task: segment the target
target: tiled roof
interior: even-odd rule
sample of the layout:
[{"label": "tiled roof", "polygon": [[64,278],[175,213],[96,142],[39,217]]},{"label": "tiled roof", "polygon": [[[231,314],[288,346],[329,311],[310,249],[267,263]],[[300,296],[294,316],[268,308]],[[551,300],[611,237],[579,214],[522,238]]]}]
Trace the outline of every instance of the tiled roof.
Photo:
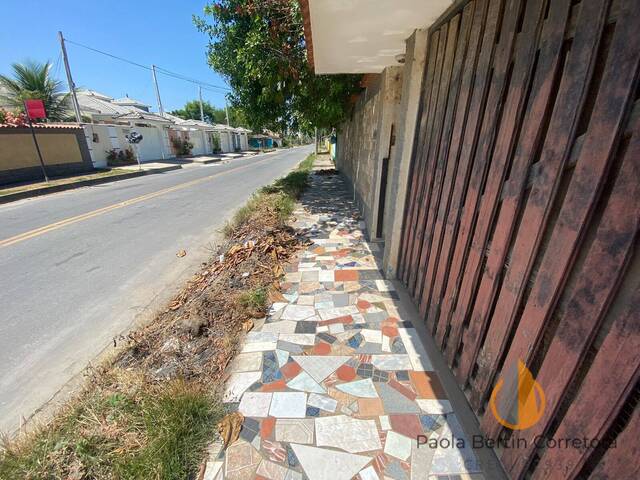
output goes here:
[{"label": "tiled roof", "polygon": [[[62,129],[75,130],[82,129],[82,126],[76,123],[34,123],[33,126],[38,129]],[[19,128],[24,129],[28,129],[28,125],[24,127],[6,124],[0,124],[0,128],[13,129],[17,129]]]},{"label": "tiled roof", "polygon": [[123,98],[112,100],[112,103],[119,105],[136,106],[140,106],[148,108],[151,106],[143,102],[127,97],[123,97]]},{"label": "tiled roof", "polygon": [[77,96],[79,105],[82,112],[103,114],[108,115],[115,115],[126,114],[136,108],[134,107],[127,107],[118,105],[104,99],[104,96],[99,96],[79,91]]},{"label": "tiled roof", "polygon": [[172,121],[158,114],[141,111],[129,111],[122,114],[112,116],[114,119],[135,120],[146,120],[167,123],[172,123]]},{"label": "tiled roof", "polygon": [[80,95],[89,96],[95,97],[99,99],[109,101],[113,101],[113,97],[106,95],[96,91],[90,90],[86,90],[82,89],[84,90],[78,90],[76,91],[76,95]]}]

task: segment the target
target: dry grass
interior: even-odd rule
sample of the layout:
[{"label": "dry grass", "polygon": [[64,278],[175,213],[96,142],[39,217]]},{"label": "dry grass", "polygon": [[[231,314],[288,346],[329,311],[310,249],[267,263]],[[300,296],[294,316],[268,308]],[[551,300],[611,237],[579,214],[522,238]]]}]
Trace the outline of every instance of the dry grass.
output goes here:
[{"label": "dry grass", "polygon": [[304,186],[314,158],[310,158],[296,171],[255,195],[230,226],[226,243],[153,322],[122,340],[126,347],[111,363],[91,372],[84,391],[69,403],[52,422],[19,439],[5,442],[5,450],[0,455],[0,479],[24,479],[33,480],[138,479],[179,480],[196,478],[207,444],[214,439],[217,422],[225,412],[218,395],[225,368],[236,353],[241,334],[252,326],[252,319],[264,316],[268,302],[278,299],[278,280],[284,271],[282,266],[303,245],[303,241],[284,223]]}]

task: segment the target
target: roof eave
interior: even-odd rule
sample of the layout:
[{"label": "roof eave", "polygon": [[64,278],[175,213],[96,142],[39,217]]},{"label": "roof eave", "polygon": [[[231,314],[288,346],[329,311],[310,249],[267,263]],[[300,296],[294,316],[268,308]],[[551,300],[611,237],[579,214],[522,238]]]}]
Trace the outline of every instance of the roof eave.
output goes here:
[{"label": "roof eave", "polygon": [[303,18],[303,23],[305,43],[307,52],[307,60],[312,72],[315,73],[313,41],[311,22],[311,17],[309,4],[309,0],[299,0]]}]

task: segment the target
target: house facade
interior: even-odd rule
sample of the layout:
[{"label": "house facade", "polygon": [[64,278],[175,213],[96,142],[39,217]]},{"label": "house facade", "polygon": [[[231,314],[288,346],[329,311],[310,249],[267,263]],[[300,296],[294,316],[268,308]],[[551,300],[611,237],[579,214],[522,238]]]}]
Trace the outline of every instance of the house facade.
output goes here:
[{"label": "house facade", "polygon": [[[640,467],[629,440],[640,435],[640,411],[636,402],[640,367],[640,332],[637,312],[640,275],[637,242],[640,201],[640,132],[638,94],[640,71],[640,3],[632,0],[566,0],[348,1],[301,0],[308,56],[317,74],[363,73],[362,90],[347,121],[337,129],[336,167],[350,179],[371,238],[384,247],[384,271],[404,286],[428,335],[466,399],[484,437],[494,442],[497,457],[509,478],[635,478]],[[545,394],[542,414],[527,429],[500,420],[500,407],[514,408],[539,389]],[[552,448],[562,438],[589,439],[600,446]],[[514,383],[510,372],[523,364],[537,383]],[[517,396],[495,406],[501,388],[517,388]],[[508,439],[510,448],[495,442]],[[618,448],[606,448],[616,439]]]},{"label": "house facade", "polygon": [[175,139],[189,141],[193,146],[192,155],[211,155],[217,153],[229,153],[248,149],[248,138],[249,130],[195,120],[185,120],[167,113],[160,115],[150,111],[150,106],[129,97],[116,99],[92,90],[78,90],[77,96],[82,116],[87,122],[84,126],[90,151],[95,167],[106,167],[110,152],[126,150],[130,148],[125,136],[134,130],[143,135],[143,140],[136,147],[141,162],[156,161],[176,157],[177,152],[173,144]]}]

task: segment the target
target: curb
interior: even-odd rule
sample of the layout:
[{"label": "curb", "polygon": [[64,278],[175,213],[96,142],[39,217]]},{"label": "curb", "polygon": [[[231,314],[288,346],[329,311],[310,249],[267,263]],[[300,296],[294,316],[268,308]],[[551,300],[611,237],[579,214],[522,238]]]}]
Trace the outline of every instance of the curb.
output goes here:
[{"label": "curb", "polygon": [[73,183],[46,187],[0,196],[0,205],[20,200],[59,192],[78,188],[106,183],[153,174],[162,173],[175,170],[182,169],[182,165],[174,165],[170,166],[151,170],[135,171],[119,175],[86,180]]},{"label": "curb", "polygon": [[203,165],[214,163],[218,163],[222,161],[224,159],[220,158],[210,158],[212,159],[200,160],[192,160],[188,162],[191,164],[205,164]]}]

